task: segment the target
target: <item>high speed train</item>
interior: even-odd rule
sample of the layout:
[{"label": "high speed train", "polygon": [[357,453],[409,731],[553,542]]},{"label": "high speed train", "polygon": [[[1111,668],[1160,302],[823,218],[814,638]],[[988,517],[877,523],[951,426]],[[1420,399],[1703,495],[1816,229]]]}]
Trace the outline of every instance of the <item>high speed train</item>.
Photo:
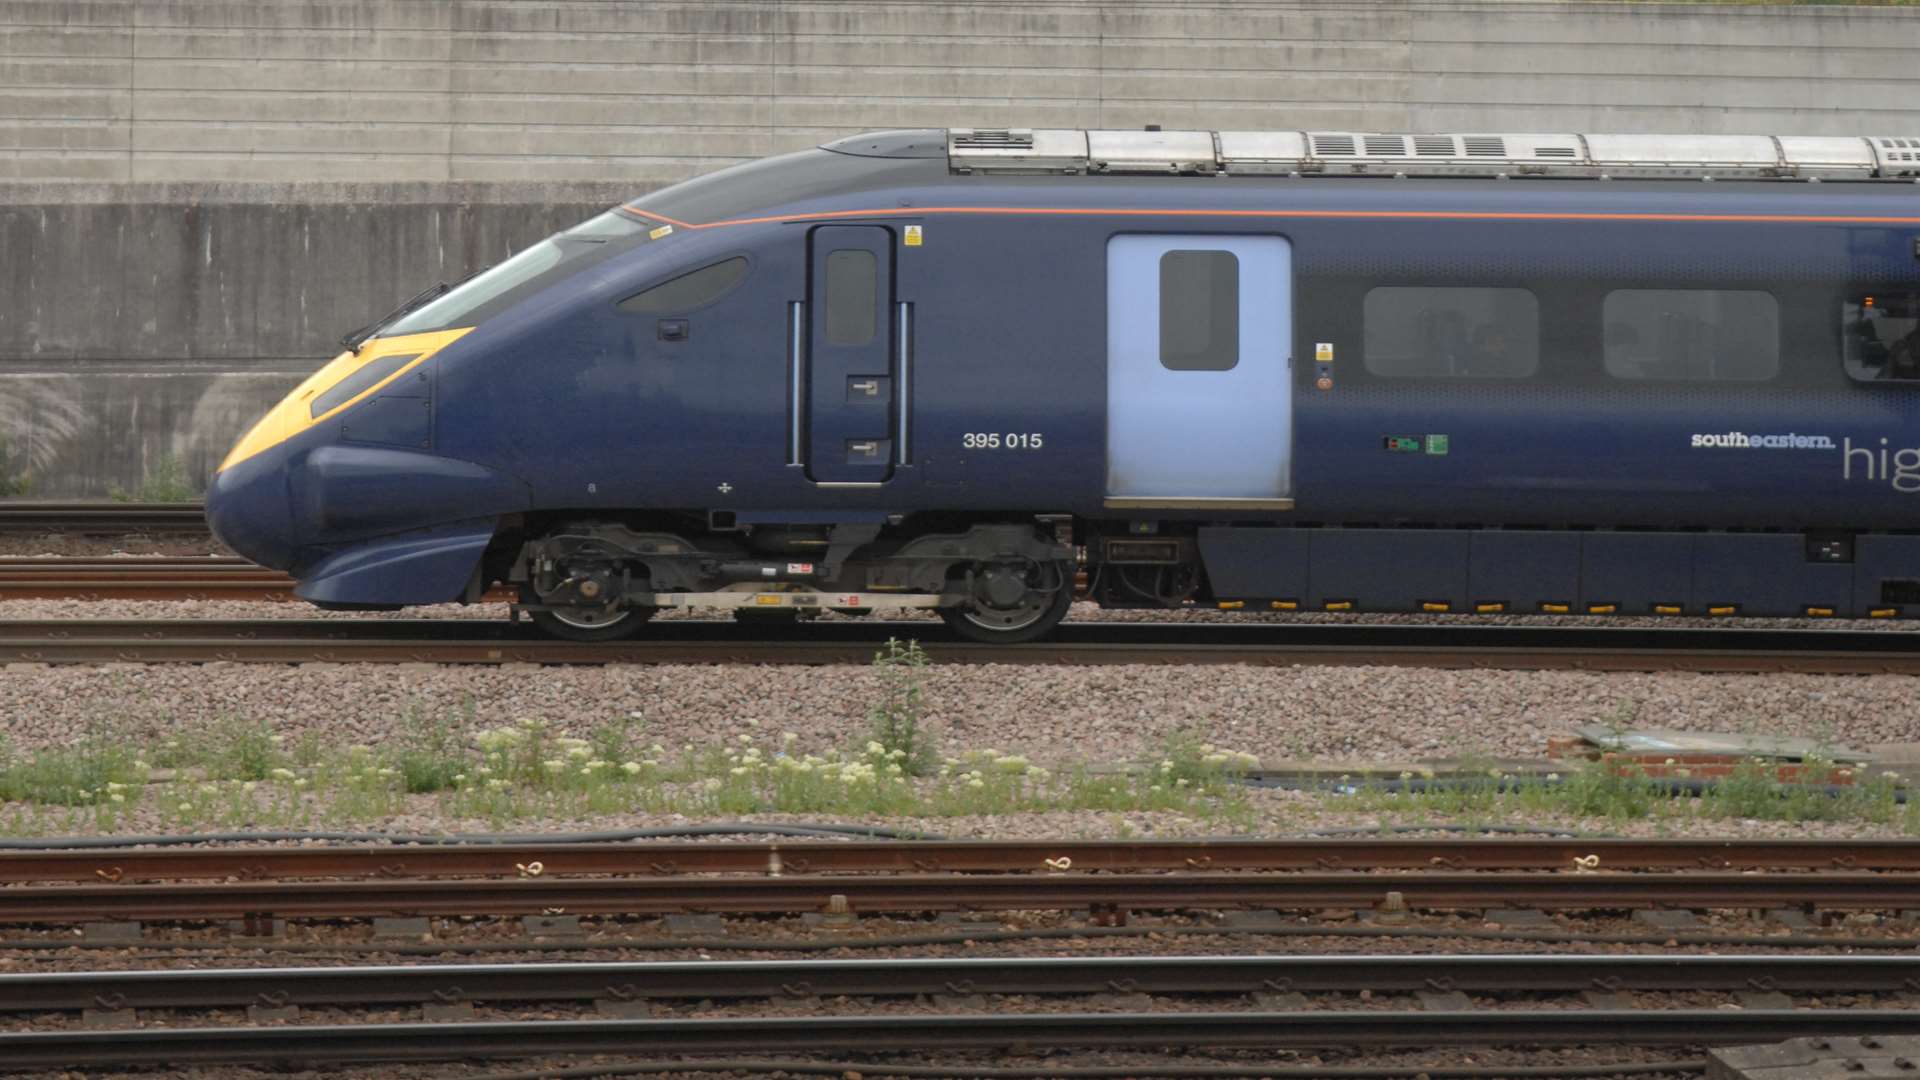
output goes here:
[{"label": "high speed train", "polygon": [[667,606],[795,613],[933,608],[967,638],[1013,642],[1042,636],[1067,612],[1079,573],[1100,605],[1306,611],[1909,617],[1920,612],[1920,138],[947,129],[874,132],[713,173],[615,207],[453,287],[437,287],[360,332],[245,436],[216,473],[206,503],[213,531],[236,552],[296,576],[299,596],[330,609],[472,602],[499,583],[550,633],[584,640],[621,637]]}]

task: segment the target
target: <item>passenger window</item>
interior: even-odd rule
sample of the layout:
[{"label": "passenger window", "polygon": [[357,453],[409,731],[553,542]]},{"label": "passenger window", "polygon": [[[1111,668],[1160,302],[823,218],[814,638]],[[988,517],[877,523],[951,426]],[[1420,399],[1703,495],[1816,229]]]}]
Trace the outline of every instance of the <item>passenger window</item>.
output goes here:
[{"label": "passenger window", "polygon": [[1175,371],[1223,371],[1235,368],[1239,359],[1239,262],[1235,253],[1223,251],[1178,250],[1165,252],[1160,259],[1160,353],[1162,366]]},{"label": "passenger window", "polygon": [[1511,288],[1451,287],[1381,287],[1370,290],[1363,300],[1363,363],[1370,374],[1392,377],[1521,378],[1537,372],[1540,340],[1538,299],[1527,289]]},{"label": "passenger window", "polygon": [[1842,305],[1842,334],[1846,369],[1849,376],[1859,381],[1920,381],[1920,292],[1875,292],[1849,297]]},{"label": "passenger window", "polygon": [[831,251],[826,258],[826,337],[829,345],[858,346],[870,343],[875,333],[877,298],[877,260],[871,251],[856,249]]},{"label": "passenger window", "polygon": [[1603,342],[1605,371],[1614,378],[1634,380],[1681,379],[1723,381],[1762,381],[1778,374],[1780,343],[1778,303],[1770,293],[1760,291],[1670,290],[1618,290],[1607,294],[1603,306]]},{"label": "passenger window", "polygon": [[653,313],[684,311],[703,306],[719,298],[743,278],[749,265],[746,257],[734,257],[681,275],[622,300],[618,305],[623,311]]}]

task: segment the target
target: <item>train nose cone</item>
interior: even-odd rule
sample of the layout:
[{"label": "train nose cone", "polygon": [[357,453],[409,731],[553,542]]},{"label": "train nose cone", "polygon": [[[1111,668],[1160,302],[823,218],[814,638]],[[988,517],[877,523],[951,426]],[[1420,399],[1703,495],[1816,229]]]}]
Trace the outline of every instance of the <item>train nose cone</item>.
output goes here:
[{"label": "train nose cone", "polygon": [[268,568],[287,569],[293,564],[294,546],[284,447],[277,447],[239,461],[216,474],[208,488],[205,503],[207,520],[214,537],[238,554]]}]

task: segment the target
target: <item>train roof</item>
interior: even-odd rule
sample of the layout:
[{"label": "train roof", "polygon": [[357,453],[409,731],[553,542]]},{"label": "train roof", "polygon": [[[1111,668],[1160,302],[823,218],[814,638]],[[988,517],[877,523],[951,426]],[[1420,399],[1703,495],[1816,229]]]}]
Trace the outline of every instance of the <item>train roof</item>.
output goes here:
[{"label": "train roof", "polygon": [[958,129],[883,130],[845,137],[812,149],[742,164],[671,186],[627,203],[627,209],[672,224],[771,222],[861,210],[897,214],[916,207],[1046,205],[1207,207],[1268,206],[1279,196],[1291,204],[1341,208],[1405,202],[1436,210],[1481,211],[1522,200],[1542,211],[1575,211],[1587,206],[1698,213],[1706,205],[1752,214],[1793,215],[1817,192],[1822,206],[1853,206],[1897,224],[1920,220],[1908,206],[1920,189],[1920,136],[1381,135],[1364,133]]},{"label": "train roof", "polygon": [[[944,134],[950,172],[1064,175],[1249,175],[1674,179],[1894,181],[1920,179],[1920,136],[1842,136],[1562,134],[1404,134],[1363,132],[1008,129],[949,129]],[[899,133],[910,137],[898,141],[916,147],[924,144],[924,133]]]}]

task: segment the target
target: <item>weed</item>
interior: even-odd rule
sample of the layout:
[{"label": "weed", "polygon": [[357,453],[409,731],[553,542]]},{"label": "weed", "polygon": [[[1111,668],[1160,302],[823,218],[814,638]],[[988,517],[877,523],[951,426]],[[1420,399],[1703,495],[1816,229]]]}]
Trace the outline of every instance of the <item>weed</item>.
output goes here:
[{"label": "weed", "polygon": [[293,763],[282,748],[284,737],[273,732],[263,723],[223,714],[205,731],[170,737],[155,751],[154,759],[160,766],[181,770],[195,770],[212,780],[262,781],[274,770]]},{"label": "weed", "polygon": [[193,501],[198,493],[179,458],[171,454],[163,454],[155,460],[137,489],[131,492],[117,487],[110,488],[109,497],[116,502],[164,503]]},{"label": "weed", "polygon": [[135,800],[146,779],[146,766],[132,749],[119,744],[89,741],[73,747],[51,748],[29,754],[0,758],[0,800],[69,806],[123,806]]},{"label": "weed", "polygon": [[404,724],[404,734],[393,761],[406,793],[425,793],[451,788],[455,777],[464,773],[468,766],[466,752],[449,724],[441,719],[425,719],[418,705],[409,708]]},{"label": "weed", "polygon": [[15,462],[9,445],[5,437],[0,437],[0,497],[17,497],[31,494],[31,477],[25,461]]},{"label": "weed", "polygon": [[884,649],[876,654],[872,665],[879,682],[880,698],[869,710],[870,740],[892,755],[903,771],[909,776],[926,776],[932,771],[936,756],[933,738],[922,730],[924,703],[923,673],[929,660],[917,641],[900,642],[889,638]]},{"label": "weed", "polygon": [[639,712],[630,712],[616,719],[599,725],[592,734],[590,741],[595,757],[605,760],[620,762],[632,758],[643,733],[644,723]]}]

